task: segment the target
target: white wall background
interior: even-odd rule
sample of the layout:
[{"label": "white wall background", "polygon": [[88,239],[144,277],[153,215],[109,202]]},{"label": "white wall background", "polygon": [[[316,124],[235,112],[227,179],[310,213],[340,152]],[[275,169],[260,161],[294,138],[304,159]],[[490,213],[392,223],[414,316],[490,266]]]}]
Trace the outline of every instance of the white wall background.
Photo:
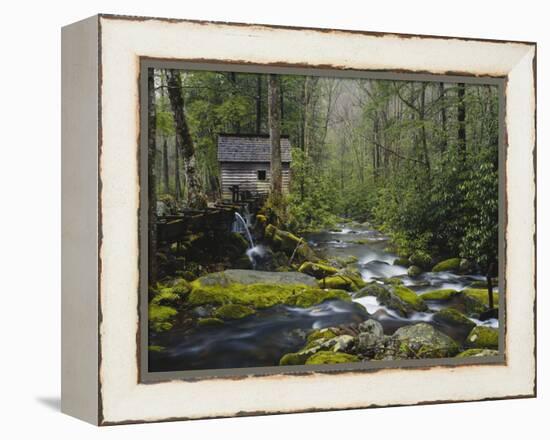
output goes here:
[{"label": "white wall background", "polygon": [[[548,352],[548,281],[546,275],[549,258],[547,225],[550,217],[547,199],[550,160],[546,146],[550,140],[548,126],[542,123],[549,105],[550,64],[546,53],[550,43],[545,2],[528,0],[507,3],[500,1],[427,1],[415,0],[301,2],[294,0],[167,1],[163,0],[96,0],[92,2],[52,2],[20,0],[3,4],[0,14],[0,43],[2,58],[0,78],[0,272],[2,279],[0,286],[0,400],[1,404],[0,437],[7,438],[71,436],[80,440],[99,437],[166,438],[259,438],[263,440],[287,438],[382,438],[433,439],[485,438],[499,436],[521,438],[548,427],[549,383],[546,372],[550,366]],[[538,296],[539,398],[535,399],[263,417],[95,428],[61,414],[59,410],[60,358],[60,27],[99,12],[138,15],[410,33],[538,41],[538,267],[539,279]]]}]

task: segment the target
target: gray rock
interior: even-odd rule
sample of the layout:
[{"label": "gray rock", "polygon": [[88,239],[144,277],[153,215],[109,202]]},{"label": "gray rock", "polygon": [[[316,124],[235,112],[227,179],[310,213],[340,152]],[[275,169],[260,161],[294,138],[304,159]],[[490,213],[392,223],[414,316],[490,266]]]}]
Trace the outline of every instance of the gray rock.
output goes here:
[{"label": "gray rock", "polygon": [[399,343],[399,357],[406,358],[442,358],[455,356],[458,352],[459,348],[457,343],[448,336],[437,330],[432,326],[426,323],[420,323],[418,324],[402,327],[395,332],[392,338]]},{"label": "gray rock", "polygon": [[370,352],[374,352],[384,339],[384,334],[383,329],[380,323],[372,319],[369,319],[359,325],[359,329],[360,333],[357,337],[357,348],[358,352],[365,354]]},{"label": "gray rock", "polygon": [[269,272],[240,269],[232,269],[224,271],[208,274],[198,279],[204,286],[215,285],[225,286],[233,283],[248,284],[257,284],[257,283],[282,285],[289,284],[301,284],[309,286],[318,286],[315,278],[305,274],[297,272]]}]

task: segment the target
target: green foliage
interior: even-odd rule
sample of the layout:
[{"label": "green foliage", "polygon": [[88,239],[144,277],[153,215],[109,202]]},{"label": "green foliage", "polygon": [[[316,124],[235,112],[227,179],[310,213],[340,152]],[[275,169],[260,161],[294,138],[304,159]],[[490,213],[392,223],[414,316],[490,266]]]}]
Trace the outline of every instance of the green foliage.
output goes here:
[{"label": "green foliage", "polygon": [[[282,133],[289,136],[292,148],[290,193],[271,206],[278,227],[295,232],[333,227],[340,218],[368,220],[390,236],[399,256],[422,252],[441,258],[456,257],[467,258],[484,270],[492,263],[498,263],[498,166],[499,98],[496,86],[466,85],[463,105],[465,109],[465,140],[459,134],[459,95],[457,85],[400,81],[359,80],[281,75]],[[197,167],[202,181],[212,198],[218,194],[220,177],[217,159],[217,135],[221,133],[268,133],[267,75],[202,71],[186,71],[182,77],[186,117],[195,146]],[[174,125],[168,98],[163,86],[163,72],[157,71],[159,89],[156,94],[157,135],[169,140],[173,152]],[[413,263],[426,270],[425,265]]]}]

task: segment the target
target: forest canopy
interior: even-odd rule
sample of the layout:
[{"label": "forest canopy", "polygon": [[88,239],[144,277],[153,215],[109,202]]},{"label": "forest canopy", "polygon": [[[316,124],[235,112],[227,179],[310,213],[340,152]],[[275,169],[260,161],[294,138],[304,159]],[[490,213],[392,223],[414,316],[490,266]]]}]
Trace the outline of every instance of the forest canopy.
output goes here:
[{"label": "forest canopy", "polygon": [[[486,270],[498,260],[498,192],[499,92],[497,86],[459,83],[396,81],[291,75],[278,75],[278,95],[282,134],[289,137],[292,148],[290,191],[285,196],[281,220],[289,231],[300,232],[331,227],[343,218],[370,222],[390,236],[398,254],[426,253],[443,257],[459,256],[473,261]],[[201,71],[170,71],[156,68],[152,79],[154,107],[156,149],[154,153],[157,198],[169,197],[181,206],[188,203],[189,184],[200,185],[207,200],[212,201],[220,197],[220,172],[217,157],[217,138],[220,133],[265,134],[269,133],[268,74]],[[192,142],[194,157],[191,168],[178,145]],[[181,95],[183,115],[175,114],[172,93],[177,88]],[[189,136],[178,139],[177,134],[182,131]]]}]

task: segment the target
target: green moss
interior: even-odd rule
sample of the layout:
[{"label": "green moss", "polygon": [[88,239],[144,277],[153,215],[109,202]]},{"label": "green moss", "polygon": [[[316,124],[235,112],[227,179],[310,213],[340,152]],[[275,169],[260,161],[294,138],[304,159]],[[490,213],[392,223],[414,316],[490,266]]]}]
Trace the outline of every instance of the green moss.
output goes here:
[{"label": "green moss", "polygon": [[177,280],[177,282],[173,285],[172,290],[174,293],[181,297],[185,296],[191,291],[191,287],[188,281],[182,278],[182,279]]},{"label": "green moss", "polygon": [[434,321],[450,325],[461,325],[467,327],[473,328],[476,324],[458,311],[452,308],[446,308],[435,313],[433,316]]},{"label": "green moss", "polygon": [[239,304],[226,304],[216,309],[214,313],[215,317],[222,319],[240,319],[253,314],[257,312],[255,310],[247,306]]},{"label": "green moss", "polygon": [[372,296],[379,297],[384,295],[389,296],[389,292],[384,286],[376,282],[372,282],[368,284],[354,295],[355,298],[361,298],[367,296]]},{"label": "green moss", "polygon": [[335,260],[337,263],[343,266],[345,266],[356,263],[358,262],[358,258],[356,256],[350,255],[349,256],[341,257],[336,257]]},{"label": "green moss", "polygon": [[348,272],[345,273],[339,273],[335,275],[324,278],[318,281],[318,283],[321,288],[336,289],[352,291],[357,291],[366,286],[366,284],[359,274]]},{"label": "green moss", "polygon": [[359,362],[360,360],[357,356],[349,354],[329,351],[319,351],[307,359],[305,363],[307,365],[333,364],[344,363]]},{"label": "green moss", "polygon": [[461,259],[459,258],[452,258],[440,262],[433,267],[432,270],[434,272],[451,271],[455,271],[459,270]]},{"label": "green moss", "polygon": [[476,348],[474,349],[468,349],[460,353],[455,357],[457,358],[478,357],[489,356],[495,356],[499,354],[497,350],[485,349],[480,348]]},{"label": "green moss", "polygon": [[319,279],[332,275],[336,274],[338,271],[338,269],[324,264],[318,263],[313,263],[308,261],[303,263],[299,268],[298,271],[302,273],[305,273]]},{"label": "green moss", "polygon": [[395,277],[391,277],[393,278],[385,278],[381,281],[383,281],[383,283],[388,284],[393,286],[398,285],[403,285],[404,283],[402,279]]},{"label": "green moss", "polygon": [[428,309],[422,298],[415,293],[415,292],[408,288],[403,286],[398,285],[393,287],[393,293],[397,296],[404,302],[408,304],[413,310],[420,311],[424,311]]},{"label": "green moss", "polygon": [[[475,300],[480,303],[488,307],[489,305],[488,291],[485,289],[477,289],[467,288],[462,291],[463,295]],[[499,296],[498,292],[493,292],[494,304],[498,308]]]},{"label": "green moss", "polygon": [[416,277],[422,274],[423,270],[419,267],[415,265],[413,265],[409,267],[407,271],[407,275],[411,277]]},{"label": "green moss", "polygon": [[424,300],[430,300],[445,301],[450,299],[459,292],[455,291],[457,290],[449,289],[440,289],[421,294],[420,297]]},{"label": "green moss", "polygon": [[173,326],[173,319],[177,313],[176,309],[168,306],[159,305],[153,302],[149,303],[149,324],[154,331],[159,332],[170,330]]},{"label": "green moss", "polygon": [[279,364],[280,366],[291,365],[303,365],[309,356],[309,354],[304,354],[299,352],[297,353],[290,353],[286,354],[280,359]]},{"label": "green moss", "polygon": [[498,338],[499,334],[498,330],[491,328],[483,326],[476,326],[470,333],[467,338],[467,346],[474,348],[481,348],[498,349]]},{"label": "green moss", "polygon": [[399,257],[393,261],[393,265],[408,267],[410,266],[410,262],[409,262],[408,258],[403,257]]},{"label": "green moss", "polygon": [[171,305],[179,300],[179,295],[174,292],[172,288],[165,287],[160,289],[158,293],[155,295],[151,301],[152,304],[159,305],[166,305],[170,306]]},{"label": "green moss", "polygon": [[151,352],[160,352],[164,351],[165,347],[160,346],[156,345],[149,345],[148,347],[148,351]]},{"label": "green moss", "polygon": [[320,330],[315,330],[312,332],[307,336],[307,340],[308,344],[320,339],[329,339],[333,338],[337,336],[332,330],[328,329],[318,329]]},{"label": "green moss", "polygon": [[207,318],[199,318],[197,322],[198,326],[207,326],[220,325],[224,323],[224,321],[223,320],[218,318],[209,317]]},{"label": "green moss", "polygon": [[188,302],[192,305],[215,304],[219,305],[230,304],[237,304],[246,305],[258,309],[270,307],[280,304],[302,307],[309,307],[329,299],[340,299],[346,301],[351,301],[349,295],[340,290],[327,290],[299,284],[279,285],[258,283],[245,285],[237,283],[229,284],[225,286],[213,285],[209,286],[201,285],[199,279],[192,283],[193,288],[188,298]]}]

